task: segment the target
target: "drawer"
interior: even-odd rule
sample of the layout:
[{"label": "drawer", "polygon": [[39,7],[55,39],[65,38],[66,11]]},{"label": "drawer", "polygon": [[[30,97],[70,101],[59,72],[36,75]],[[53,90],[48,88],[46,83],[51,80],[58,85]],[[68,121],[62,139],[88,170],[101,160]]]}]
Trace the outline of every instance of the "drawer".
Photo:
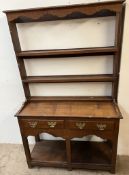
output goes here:
[{"label": "drawer", "polygon": [[55,128],[59,129],[64,128],[64,120],[20,120],[20,123],[23,128],[34,128],[32,129],[36,128],[39,129],[37,128],[42,128],[46,129],[50,128],[51,129],[57,129]]},{"label": "drawer", "polygon": [[97,130],[101,131],[108,130],[113,130],[114,128],[114,122],[112,121],[85,121],[75,120],[77,121],[73,120],[69,120],[71,121],[67,121],[67,128],[70,129],[74,129],[83,130],[83,129],[87,130],[85,129],[90,130]]}]

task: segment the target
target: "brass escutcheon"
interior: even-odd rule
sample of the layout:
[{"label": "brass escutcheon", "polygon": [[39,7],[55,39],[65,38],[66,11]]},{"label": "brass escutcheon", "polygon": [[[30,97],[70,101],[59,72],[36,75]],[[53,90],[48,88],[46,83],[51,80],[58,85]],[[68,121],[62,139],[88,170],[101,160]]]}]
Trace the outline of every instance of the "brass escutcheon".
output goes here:
[{"label": "brass escutcheon", "polygon": [[86,125],[85,122],[77,122],[76,125],[79,129],[84,129],[85,125]]},{"label": "brass escutcheon", "polygon": [[103,129],[104,131],[107,126],[106,124],[97,124],[97,128],[102,131]]},{"label": "brass escutcheon", "polygon": [[32,122],[28,122],[28,123],[31,128],[35,128],[37,126],[38,122],[34,122],[36,121]]},{"label": "brass escutcheon", "polygon": [[49,120],[48,125],[50,128],[54,128],[56,126],[57,122],[55,121],[50,121]]}]

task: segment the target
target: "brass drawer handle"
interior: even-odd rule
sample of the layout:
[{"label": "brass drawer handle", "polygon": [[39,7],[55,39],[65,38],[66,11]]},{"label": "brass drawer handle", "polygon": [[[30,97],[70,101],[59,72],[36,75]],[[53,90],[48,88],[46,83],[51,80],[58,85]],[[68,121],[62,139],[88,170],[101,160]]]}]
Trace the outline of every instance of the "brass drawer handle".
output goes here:
[{"label": "brass drawer handle", "polygon": [[55,127],[57,123],[56,121],[50,121],[49,120],[48,125],[50,128],[55,128]]},{"label": "brass drawer handle", "polygon": [[76,125],[79,129],[84,129],[85,125],[86,125],[85,122],[77,122]]},{"label": "brass drawer handle", "polygon": [[107,125],[105,124],[97,124],[97,128],[102,131],[106,129]]},{"label": "brass drawer handle", "polygon": [[38,122],[28,122],[28,123],[31,128],[35,128],[37,126]]}]

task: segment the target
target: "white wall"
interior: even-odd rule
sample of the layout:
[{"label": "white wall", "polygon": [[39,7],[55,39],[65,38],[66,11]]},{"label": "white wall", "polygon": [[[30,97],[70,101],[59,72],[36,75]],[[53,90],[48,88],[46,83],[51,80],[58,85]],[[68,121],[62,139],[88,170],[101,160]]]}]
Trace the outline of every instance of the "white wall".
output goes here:
[{"label": "white wall", "polygon": [[[24,100],[24,94],[14,53],[6,19],[5,14],[3,14],[1,10],[47,6],[59,5],[76,3],[93,2],[96,0],[52,0],[33,0],[29,1],[21,0],[4,1],[0,0],[0,40],[1,38],[0,47],[1,51],[0,52],[0,143],[21,143],[21,139],[17,122],[16,118],[13,117],[16,112],[19,108]],[[74,46],[77,47],[82,47],[83,45],[90,44],[89,46],[93,46],[109,45],[113,44],[113,40],[114,36],[112,35],[114,28],[113,18],[109,19],[107,24],[103,19],[89,20],[83,20],[70,23],[66,22],[67,23],[61,22],[62,23],[57,22],[52,25],[48,22],[46,22],[42,25],[40,22],[38,28],[36,26],[32,26],[32,24],[19,25],[19,32],[23,50],[29,49],[43,49],[43,48],[47,49],[55,47],[55,48],[59,48],[73,47],[74,44],[79,44]],[[104,69],[112,65],[112,58],[104,57],[100,57],[98,58],[92,58],[92,60],[90,58],[84,59],[86,58],[73,59],[75,58],[63,59],[54,59],[53,61],[49,59],[43,60],[31,61],[26,61],[26,66],[28,75],[38,75],[42,74],[46,75],[55,74],[81,74],[88,73],[90,74],[91,70],[90,65],[92,65],[92,61],[94,62],[96,66],[91,69],[96,73],[111,73],[113,69]],[[118,152],[120,154],[129,154],[129,135],[128,137],[129,129],[129,104],[128,100],[129,92],[129,76],[128,72],[129,68],[129,56],[128,52],[129,32],[129,18],[126,17],[129,16],[129,0],[127,0],[127,5],[124,37],[121,70],[120,79],[119,98],[119,102],[124,118],[121,123]],[[90,84],[81,86],[79,85],[75,86],[81,90],[77,91],[77,90],[74,85],[65,85],[64,87],[60,86],[58,90],[56,85],[50,86],[46,84],[47,89],[45,92],[41,85],[37,87],[31,87],[32,93],[35,94],[41,94],[46,95],[51,92],[51,95],[57,95],[61,94],[66,95],[71,92],[77,94],[77,92],[81,92],[82,93],[77,95],[88,95],[84,94],[89,90],[91,91]],[[99,93],[101,95],[110,93],[110,85],[106,86],[100,84],[94,93],[97,95]],[[39,37],[39,33],[41,34],[40,30],[44,30],[49,33],[49,37],[45,38],[45,36]],[[39,45],[35,45],[32,41],[36,40],[37,37]],[[44,44],[42,38],[52,44]],[[49,41],[55,37],[56,39],[56,46],[54,42]],[[79,30],[76,26],[77,22],[81,24]],[[105,34],[109,33],[111,37],[105,38]],[[63,39],[61,39],[62,43],[59,42],[63,33]],[[67,29],[72,28],[72,32]],[[99,35],[100,32],[103,35],[100,37]],[[100,91],[100,86],[102,87],[102,91]],[[87,30],[83,30],[84,26]],[[80,30],[80,34],[76,33]],[[33,35],[29,34],[33,31]],[[89,32],[87,36],[85,32]],[[87,91],[86,91],[85,87],[88,87]],[[89,29],[88,26],[93,26]],[[28,38],[29,42],[26,42]],[[42,45],[42,48],[38,47]],[[50,91],[53,89],[54,87],[54,91]],[[38,30],[37,33],[34,31]],[[66,92],[64,89],[65,86]],[[51,26],[51,28],[47,28]],[[102,38],[98,40],[99,39],[96,38]]]}]

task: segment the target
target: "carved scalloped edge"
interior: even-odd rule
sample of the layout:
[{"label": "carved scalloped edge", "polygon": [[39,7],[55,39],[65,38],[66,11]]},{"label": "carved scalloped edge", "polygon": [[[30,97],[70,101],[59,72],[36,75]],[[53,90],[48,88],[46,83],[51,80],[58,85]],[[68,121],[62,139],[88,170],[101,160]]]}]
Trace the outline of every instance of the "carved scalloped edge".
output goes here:
[{"label": "carved scalloped edge", "polygon": [[26,136],[28,137],[29,136],[36,136],[40,134],[46,133],[51,135],[55,137],[59,137],[63,139],[67,139],[80,138],[87,136],[91,136],[91,135],[95,136],[100,137],[100,138],[106,140],[104,139],[111,140],[112,142],[112,138],[111,137],[107,137],[103,134],[98,134],[94,133],[96,134],[91,133],[93,134],[86,133],[88,134],[84,133],[86,134],[83,133],[79,135],[75,136],[67,136],[59,135],[57,132],[57,134],[50,131],[47,131],[43,132],[39,131],[34,134],[30,134]]},{"label": "carved scalloped edge", "polygon": [[25,16],[21,16],[12,20],[12,22],[31,22],[46,21],[61,20],[67,19],[65,20],[72,19],[76,19],[87,18],[98,16],[96,17],[111,16],[115,16],[116,12],[111,10],[105,9],[101,9],[103,10],[100,10],[94,13],[90,14],[89,15],[87,11],[86,13],[82,12],[76,11],[66,15],[62,16],[54,15],[50,13],[47,13],[37,18],[30,18]]}]

